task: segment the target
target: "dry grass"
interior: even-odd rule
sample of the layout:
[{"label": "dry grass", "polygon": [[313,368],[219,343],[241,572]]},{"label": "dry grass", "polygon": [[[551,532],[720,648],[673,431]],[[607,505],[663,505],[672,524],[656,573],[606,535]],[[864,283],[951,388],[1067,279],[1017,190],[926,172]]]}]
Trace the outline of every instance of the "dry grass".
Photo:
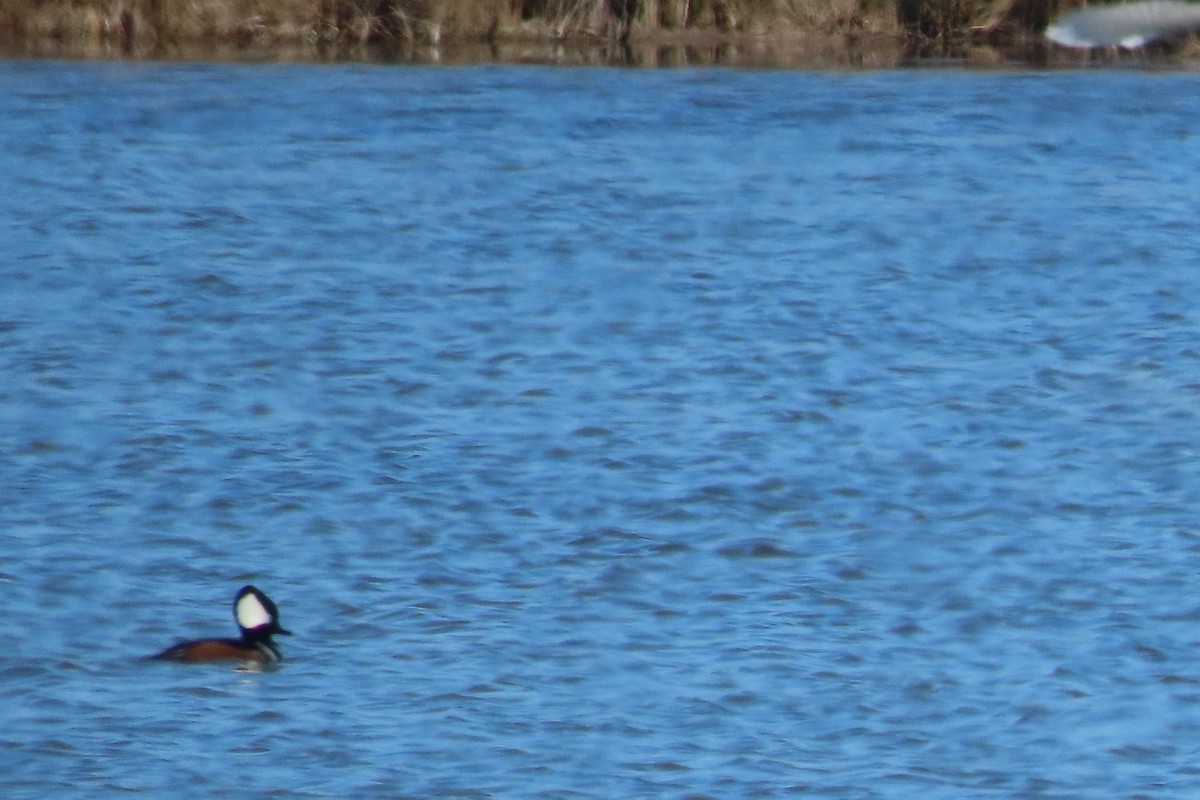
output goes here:
[{"label": "dry grass", "polygon": [[788,38],[825,34],[851,35],[904,33],[929,38],[951,37],[974,29],[1041,28],[1050,12],[1074,0],[0,0],[0,45],[47,42],[145,51],[187,45],[342,47],[355,44],[417,44],[586,40],[620,42],[653,40],[687,42],[690,37],[718,35],[735,37]]}]

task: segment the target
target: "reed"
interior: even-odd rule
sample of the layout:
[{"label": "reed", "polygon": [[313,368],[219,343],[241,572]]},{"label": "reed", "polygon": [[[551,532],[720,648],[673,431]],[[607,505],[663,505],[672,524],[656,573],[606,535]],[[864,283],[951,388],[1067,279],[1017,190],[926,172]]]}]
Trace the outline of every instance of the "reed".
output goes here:
[{"label": "reed", "polygon": [[150,50],[188,44],[338,46],[353,44],[587,40],[610,41],[682,39],[705,35],[771,37],[813,34],[897,33],[930,38],[955,36],[971,29],[1008,27],[1039,29],[1053,12],[1078,0],[35,0],[0,0],[0,46],[43,42]]}]

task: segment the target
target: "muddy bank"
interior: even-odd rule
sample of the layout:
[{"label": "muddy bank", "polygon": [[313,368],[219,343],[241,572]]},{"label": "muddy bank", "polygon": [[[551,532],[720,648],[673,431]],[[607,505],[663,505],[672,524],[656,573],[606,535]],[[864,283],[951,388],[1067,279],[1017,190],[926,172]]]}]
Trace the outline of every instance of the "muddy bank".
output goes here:
[{"label": "muddy bank", "polygon": [[1035,46],[1045,22],[1070,0],[781,0],[47,0],[32,4],[24,0],[0,0],[0,47],[9,55],[58,55],[66,57],[209,58],[265,58],[280,60],[532,61],[558,63],[615,63],[649,66],[712,64],[885,66],[907,58],[933,56],[991,60],[999,48]]}]

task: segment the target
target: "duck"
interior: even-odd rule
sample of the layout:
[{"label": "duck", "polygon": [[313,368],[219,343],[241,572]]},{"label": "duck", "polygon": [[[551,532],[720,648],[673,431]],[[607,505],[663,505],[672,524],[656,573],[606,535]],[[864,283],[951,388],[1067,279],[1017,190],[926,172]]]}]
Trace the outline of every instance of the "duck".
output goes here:
[{"label": "duck", "polygon": [[275,634],[291,635],[290,631],[280,627],[278,607],[266,594],[254,586],[248,584],[238,591],[233,602],[233,613],[241,634],[240,638],[210,638],[180,642],[149,658],[155,660],[194,663],[237,661],[261,665],[277,664],[282,661],[282,652],[272,638]]}]

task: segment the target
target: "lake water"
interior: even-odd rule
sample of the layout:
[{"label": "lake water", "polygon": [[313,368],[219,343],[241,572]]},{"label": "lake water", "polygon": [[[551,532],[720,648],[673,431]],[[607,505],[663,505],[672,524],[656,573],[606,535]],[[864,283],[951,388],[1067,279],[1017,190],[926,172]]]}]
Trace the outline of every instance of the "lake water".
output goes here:
[{"label": "lake water", "polygon": [[[1193,797],[1200,791],[1200,343],[1198,74],[1135,70],[822,72],[16,62],[0,63],[0,587],[0,793],[6,798],[184,797],[409,798],[966,798]],[[233,635],[230,600],[245,582],[263,587],[281,607],[286,663],[270,672],[140,661],[179,638]]]}]

